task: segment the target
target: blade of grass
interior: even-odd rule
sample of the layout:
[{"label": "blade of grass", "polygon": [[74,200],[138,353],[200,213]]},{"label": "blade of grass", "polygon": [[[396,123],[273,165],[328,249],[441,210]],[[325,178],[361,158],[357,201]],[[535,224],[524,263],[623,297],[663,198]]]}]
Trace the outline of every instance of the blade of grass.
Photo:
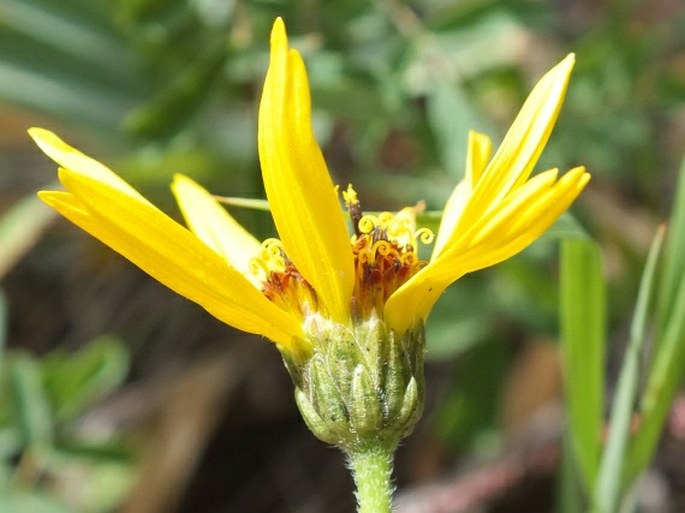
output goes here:
[{"label": "blade of grass", "polygon": [[[8,310],[6,297],[3,290],[0,288],[0,362],[2,361],[7,341],[7,337],[8,323],[7,325],[8,317],[7,310]],[[2,367],[0,364],[0,370]]]},{"label": "blade of grass", "polygon": [[606,320],[605,307],[605,289],[600,250],[596,244],[588,240],[574,239],[563,241],[561,256],[561,309],[562,361],[565,377],[565,389],[570,441],[586,490],[590,492],[596,479],[601,447],[600,433],[602,425]]},{"label": "blade of grass", "polygon": [[573,449],[571,445],[570,434],[568,430],[564,435],[562,444],[563,452],[562,458],[556,490],[556,507],[555,511],[559,513],[576,513],[583,510],[582,491],[582,484],[579,478],[577,465],[575,465],[575,459]]},{"label": "blade of grass", "polygon": [[597,513],[614,513],[618,511],[622,492],[622,471],[626,453],[640,374],[640,357],[645,343],[647,318],[649,312],[658,259],[660,254],[665,231],[663,225],[658,230],[651,246],[641,281],[634,315],[631,323],[629,343],[625,353],[616,389],[616,395],[613,401],[607,441],[600,465],[598,478],[595,484],[593,503],[593,510]]},{"label": "blade of grass", "polygon": [[639,428],[631,442],[623,476],[626,487],[647,467],[653,455],[675,394],[683,377],[685,354],[685,261],[683,257],[685,250],[685,162],[681,166],[673,211],[668,228],[667,243],[664,256],[664,271],[659,280],[656,333],[653,362],[646,380],[646,385],[639,404],[640,423]]},{"label": "blade of grass", "polygon": [[665,254],[657,304],[658,326],[663,329],[667,324],[673,308],[677,294],[685,273],[685,232],[685,158],[681,165],[674,203],[668,230],[668,242]]},{"label": "blade of grass", "polygon": [[624,481],[627,486],[645,469],[652,457],[673,399],[683,375],[685,355],[685,281],[679,289],[676,299],[671,320],[667,325],[667,329],[659,343],[659,349],[649,376],[646,388],[643,394],[639,412],[641,416],[639,429],[632,441],[627,460],[624,476]]}]

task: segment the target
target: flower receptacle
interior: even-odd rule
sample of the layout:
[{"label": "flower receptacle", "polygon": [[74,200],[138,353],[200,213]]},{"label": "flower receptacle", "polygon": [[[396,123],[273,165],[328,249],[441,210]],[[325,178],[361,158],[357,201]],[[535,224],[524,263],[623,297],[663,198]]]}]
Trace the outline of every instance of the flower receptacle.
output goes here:
[{"label": "flower receptacle", "polygon": [[422,413],[424,400],[424,381],[423,374],[425,343],[424,325],[420,322],[400,336],[376,317],[372,317],[352,327],[329,323],[317,323],[308,331],[314,351],[312,357],[302,365],[287,364],[295,385],[295,398],[301,413],[310,430],[321,440],[339,447],[348,453],[371,442],[380,442],[394,446],[412,430]]}]

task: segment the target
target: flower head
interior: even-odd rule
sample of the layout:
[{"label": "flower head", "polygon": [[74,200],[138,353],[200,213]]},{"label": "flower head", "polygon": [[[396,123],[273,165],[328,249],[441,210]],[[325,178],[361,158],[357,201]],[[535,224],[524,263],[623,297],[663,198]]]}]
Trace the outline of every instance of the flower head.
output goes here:
[{"label": "flower head", "polygon": [[448,200],[430,261],[420,260],[416,245],[432,241],[432,233],[416,228],[416,214],[423,206],[408,207],[395,214],[364,215],[355,190],[350,186],[341,194],[355,233],[349,233],[346,216],[311,127],[310,96],[305,66],[298,51],[289,48],[283,21],[277,18],[272,31],[270,62],[259,111],[259,153],[264,184],[279,238],[259,242],[232,218],[213,196],[189,178],[179,174],[171,185],[189,229],[171,219],[105,166],[76,150],[47,130],[35,128],[29,132],[43,151],[60,165],[59,178],[67,191],[41,191],[40,197],[74,223],[113,248],[156,279],[200,305],[228,325],[272,339],[289,361],[305,362],[316,352],[317,336],[334,329],[353,331],[359,324],[372,320],[399,337],[421,325],[444,289],[464,274],[496,264],[518,253],[534,241],[570,206],[590,178],[581,166],[558,178],[556,169],[529,176],[548,139],[560,109],[574,60],[571,54],[551,70],[537,84],[493,157],[489,137],[474,132],[470,134],[465,176]]}]

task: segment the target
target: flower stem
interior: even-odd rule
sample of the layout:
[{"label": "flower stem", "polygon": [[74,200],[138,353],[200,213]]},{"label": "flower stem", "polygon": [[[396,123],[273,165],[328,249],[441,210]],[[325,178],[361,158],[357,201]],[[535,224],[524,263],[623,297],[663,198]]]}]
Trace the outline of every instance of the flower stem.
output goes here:
[{"label": "flower stem", "polygon": [[347,452],[349,464],[355,482],[358,505],[357,513],[391,513],[391,508],[393,487],[391,481],[395,444],[389,445],[381,441],[356,448]]}]

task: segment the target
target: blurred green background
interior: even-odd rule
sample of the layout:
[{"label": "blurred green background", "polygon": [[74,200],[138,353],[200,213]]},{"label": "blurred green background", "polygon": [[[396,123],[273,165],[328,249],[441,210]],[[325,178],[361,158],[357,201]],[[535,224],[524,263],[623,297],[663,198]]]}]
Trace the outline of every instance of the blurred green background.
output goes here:
[{"label": "blurred green background", "polygon": [[[572,213],[603,248],[609,298],[610,339],[624,339],[644,258],[657,225],[668,217],[677,170],[685,150],[685,7],[680,0],[417,0],[413,1],[47,0],[0,0],[0,214],[0,283],[4,292],[0,320],[4,352],[0,369],[0,511],[17,512],[340,512],[353,510],[352,485],[339,454],[315,440],[298,419],[287,374],[270,344],[235,332],[156,283],[96,241],[53,216],[34,199],[34,192],[55,181],[55,167],[29,141],[25,129],[36,125],[52,129],[85,152],[106,163],[173,216],[180,217],[168,189],[173,173],[189,174],[217,195],[263,197],[256,148],[256,112],[268,59],[268,36],[274,17],[284,16],[292,44],[302,52],[311,80],[315,130],[337,184],[354,183],[364,208],[396,210],[423,198],[429,209],[440,209],[463,170],[468,128],[487,132],[497,144],[537,78],[571,51],[578,60],[562,114],[538,168],[586,166],[594,178]],[[443,297],[429,320],[428,410],[418,429],[400,450],[396,474],[400,491],[451,478],[471,503],[448,502],[452,509],[436,509],[437,496],[401,494],[399,511],[473,511],[551,511],[562,421],[558,406],[561,385],[557,360],[557,240],[547,236],[513,261],[460,280]],[[680,511],[684,508],[685,470],[674,455],[685,455],[684,421],[675,414],[652,476],[667,508],[643,511]],[[267,213],[239,209],[232,212],[254,232],[264,237],[274,234]],[[487,492],[467,480],[475,469],[487,474]],[[509,460],[520,473],[499,482]]]}]

